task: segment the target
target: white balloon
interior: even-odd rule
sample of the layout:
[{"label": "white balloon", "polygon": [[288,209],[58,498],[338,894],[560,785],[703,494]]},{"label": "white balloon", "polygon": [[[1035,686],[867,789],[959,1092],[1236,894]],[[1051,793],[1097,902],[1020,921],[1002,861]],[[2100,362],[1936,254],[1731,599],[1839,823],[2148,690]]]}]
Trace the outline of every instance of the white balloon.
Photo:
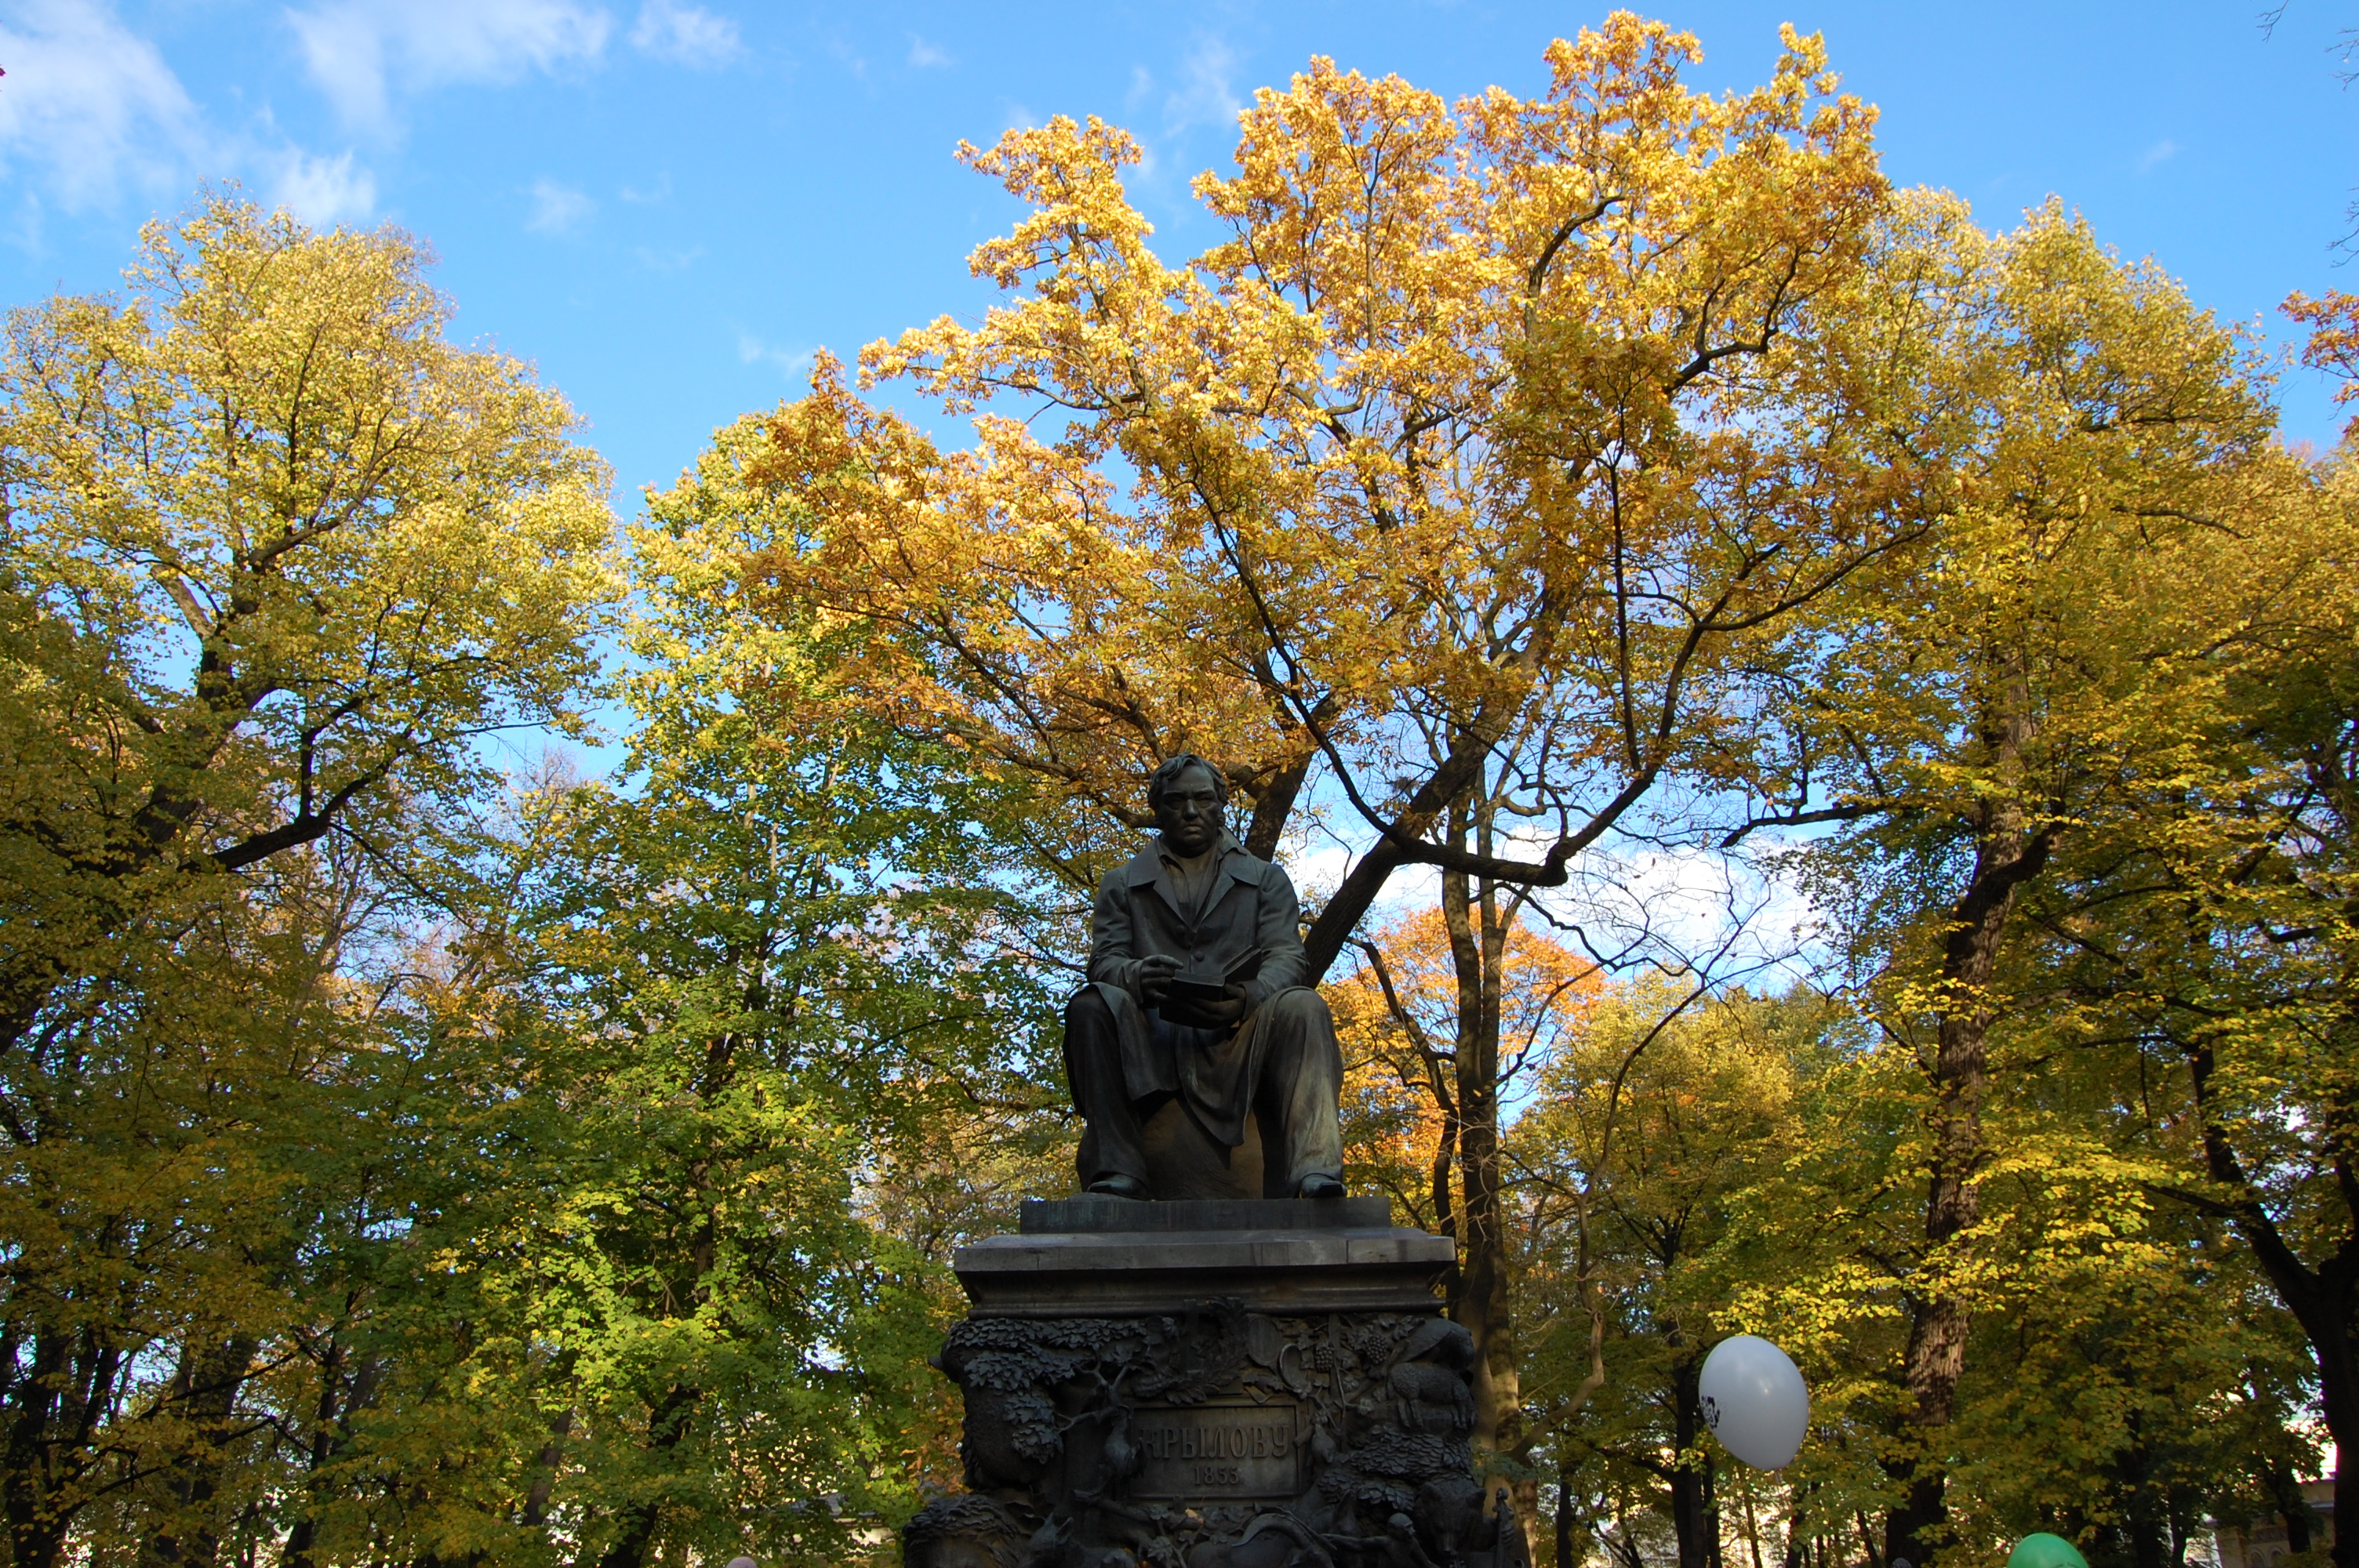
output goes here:
[{"label": "white balloon", "polygon": [[1729,1452],[1745,1464],[1763,1469],[1780,1469],[1795,1458],[1809,1424],[1809,1400],[1805,1384],[1795,1364],[1772,1343],[1756,1336],[1737,1335],[1723,1340],[1709,1353],[1700,1374],[1699,1390],[1702,1412],[1713,1433]]}]

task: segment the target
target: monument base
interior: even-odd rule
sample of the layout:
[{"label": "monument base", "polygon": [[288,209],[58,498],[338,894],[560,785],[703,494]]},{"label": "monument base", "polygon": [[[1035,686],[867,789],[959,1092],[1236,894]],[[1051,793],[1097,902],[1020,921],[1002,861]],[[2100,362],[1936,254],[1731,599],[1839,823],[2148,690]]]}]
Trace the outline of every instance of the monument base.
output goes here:
[{"label": "monument base", "polygon": [[1086,1198],[1026,1205],[1020,1231],[959,1250],[954,1265],[973,1305],[937,1360],[966,1394],[963,1453],[969,1491],[932,1501],[904,1531],[909,1568],[1527,1568],[1522,1535],[1501,1493],[1493,1506],[1472,1474],[1471,1339],[1441,1315],[1432,1290],[1454,1255],[1449,1239],[1392,1226],[1383,1199],[1151,1202]]}]

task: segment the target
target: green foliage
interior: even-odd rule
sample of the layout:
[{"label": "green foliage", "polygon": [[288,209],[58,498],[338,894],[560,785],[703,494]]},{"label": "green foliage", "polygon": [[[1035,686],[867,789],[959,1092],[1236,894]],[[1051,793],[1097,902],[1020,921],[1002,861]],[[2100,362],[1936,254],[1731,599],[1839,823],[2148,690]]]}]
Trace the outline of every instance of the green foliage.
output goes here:
[{"label": "green foliage", "polygon": [[791,1561],[843,1562],[862,1532],[911,1510],[920,1459],[901,1445],[943,1323],[943,1296],[923,1254],[874,1221],[873,1195],[933,1154],[932,1130],[991,1106],[1020,1123],[1043,1103],[1005,1044],[1011,1025],[1045,1011],[1036,976],[1018,959],[1023,912],[987,851],[986,827],[1006,806],[939,750],[860,721],[771,729],[740,697],[750,678],[777,699],[858,647],[850,629],[782,625],[746,613],[735,568],[750,553],[790,545],[799,515],[742,477],[751,423],[723,432],[695,474],[650,503],[651,524],[634,533],[644,604],[632,627],[627,697],[636,719],[627,790],[592,784],[548,793],[529,812],[515,935],[525,961],[511,982],[541,1009],[581,1162],[560,1205],[516,1239],[537,1337],[565,1357],[578,1405],[552,1509],[581,1510],[582,1540],[640,1534]]},{"label": "green foliage", "polygon": [[[1616,991],[1595,1009],[1579,1046],[1550,1065],[1542,1097],[1515,1128],[1527,1247],[1522,1291],[1532,1323],[1526,1391],[1542,1436],[1536,1462],[1565,1488],[1565,1527],[1601,1551],[1709,1562],[1727,1532],[1770,1553],[1855,1560],[1859,1523],[1891,1507],[1896,1492],[1884,1461],[1906,1386],[1907,1281],[1895,1267],[1921,1224],[1923,1071],[1907,1054],[1875,1041],[1846,1011],[1806,991],[1678,1007],[1686,993],[1656,981]],[[2008,1152],[1985,1173],[1970,1291],[1977,1306],[1949,1453],[1958,1537],[1991,1562],[2026,1530],[2050,1528],[2086,1543],[2093,1564],[2176,1561],[2206,1519],[2270,1512],[2270,1475],[2317,1458],[2298,1428],[2305,1360],[2301,1340],[2225,1227],[2156,1195],[2160,1171],[2087,1135],[2087,1101],[2057,1115],[2052,1081],[1994,1116],[1993,1143]],[[1812,1392],[1812,1432],[1796,1465],[1775,1478],[1745,1473],[1703,1435],[1694,1379],[1711,1346],[1734,1332],[1764,1334],[1796,1357]]]},{"label": "green foliage", "polygon": [[[998,852],[1026,806],[939,747],[798,698],[860,649],[860,629],[750,617],[739,582],[748,555],[792,546],[809,520],[744,474],[754,423],[730,428],[612,560],[596,460],[566,440],[569,416],[510,362],[447,349],[416,250],[397,235],[318,237],[223,200],[151,243],[141,297],[19,313],[10,340],[5,684],[8,771],[5,1133],[5,1492],[16,1562],[208,1560],[271,1541],[284,1562],[644,1560],[683,1548],[830,1564],[875,1553],[925,1486],[952,1476],[955,1415],[926,1362],[955,1305],[946,1249],[1006,1209],[1065,1148],[1053,1072],[1024,1055],[1048,1012],[1024,869]],[[521,720],[571,733],[623,568],[636,591],[622,633],[629,755],[614,781],[576,781],[555,762],[501,798],[480,734]]]},{"label": "green foliage", "polygon": [[242,1387],[301,1361],[317,1289],[334,1293],[351,1254],[402,1202],[397,1121],[434,1069],[409,1048],[400,980],[363,956],[393,946],[493,775],[474,740],[515,722],[571,728],[611,579],[602,465],[570,439],[571,414],[516,362],[446,343],[447,305],[422,282],[420,252],[399,233],[315,235],[223,196],[205,200],[178,230],[150,225],[128,299],[65,298],[12,313],[0,353],[0,1237],[5,1237],[0,1497],[16,1563],[49,1563],[94,1502],[149,1498],[144,1530],[179,1550],[223,1513],[229,1461],[262,1433]]}]

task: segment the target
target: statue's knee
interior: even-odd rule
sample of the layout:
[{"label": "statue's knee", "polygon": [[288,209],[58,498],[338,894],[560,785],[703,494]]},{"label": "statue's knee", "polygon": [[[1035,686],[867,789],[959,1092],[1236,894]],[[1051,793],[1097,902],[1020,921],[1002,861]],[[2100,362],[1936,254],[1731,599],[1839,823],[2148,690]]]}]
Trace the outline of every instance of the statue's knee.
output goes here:
[{"label": "statue's knee", "polygon": [[1273,1022],[1332,1031],[1332,1023],[1329,1007],[1317,990],[1308,988],[1292,988],[1277,993],[1266,1004],[1273,1013]]},{"label": "statue's knee", "polygon": [[1108,1031],[1114,1027],[1113,1011],[1095,986],[1086,986],[1077,991],[1068,1003],[1065,1011],[1065,1024],[1069,1033],[1077,1029]]}]

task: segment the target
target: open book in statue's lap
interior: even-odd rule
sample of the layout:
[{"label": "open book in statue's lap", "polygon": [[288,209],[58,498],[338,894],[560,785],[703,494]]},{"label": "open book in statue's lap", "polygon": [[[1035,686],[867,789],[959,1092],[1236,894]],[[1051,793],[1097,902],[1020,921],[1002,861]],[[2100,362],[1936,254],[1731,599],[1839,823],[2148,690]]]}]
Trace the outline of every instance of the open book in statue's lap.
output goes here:
[{"label": "open book in statue's lap", "polygon": [[1086,1124],[1077,1170],[1085,1191],[1135,1198],[1177,1199],[1221,1195],[1190,1174],[1190,1161],[1155,1158],[1176,1117],[1178,1136],[1225,1155],[1247,1144],[1249,1123],[1257,1123],[1267,1196],[1341,1197],[1341,1150],[1337,1117],[1343,1064],[1324,1000],[1308,985],[1297,898],[1284,871],[1246,852],[1224,829],[1225,783],[1209,762],[1185,752],[1158,769],[1147,792],[1159,831],[1156,840],[1103,881],[1095,901],[1087,983],[1067,1005],[1065,1047],[1070,1083]]}]

